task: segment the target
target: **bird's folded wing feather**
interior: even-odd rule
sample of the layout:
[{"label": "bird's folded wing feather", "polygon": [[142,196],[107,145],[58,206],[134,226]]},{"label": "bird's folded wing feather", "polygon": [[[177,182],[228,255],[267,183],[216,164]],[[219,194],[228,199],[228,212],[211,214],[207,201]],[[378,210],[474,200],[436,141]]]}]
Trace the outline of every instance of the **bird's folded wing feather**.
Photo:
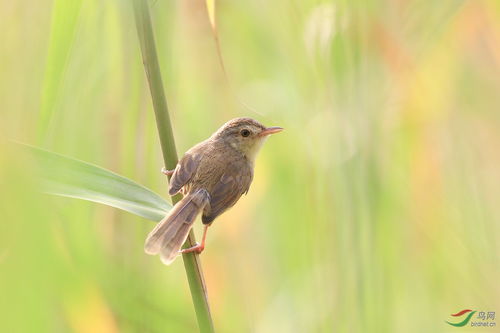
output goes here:
[{"label": "bird's folded wing feather", "polygon": [[204,214],[206,220],[210,221],[222,213],[227,209],[233,206],[244,193],[248,192],[253,176],[252,168],[245,163],[243,166],[241,163],[232,163],[226,167],[226,169],[219,182],[216,183],[211,192],[211,196],[210,205],[206,207]]},{"label": "bird's folded wing feather", "polygon": [[195,173],[198,167],[201,158],[201,154],[193,153],[186,153],[183,157],[178,163],[170,180],[169,191],[169,195],[175,195],[192,177]]}]

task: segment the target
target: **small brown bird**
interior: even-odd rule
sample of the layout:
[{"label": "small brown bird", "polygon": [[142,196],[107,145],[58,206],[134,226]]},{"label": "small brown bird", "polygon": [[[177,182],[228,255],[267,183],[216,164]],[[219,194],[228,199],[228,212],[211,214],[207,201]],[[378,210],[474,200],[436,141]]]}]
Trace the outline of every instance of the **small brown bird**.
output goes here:
[{"label": "small brown bird", "polygon": [[[180,192],[185,196],[178,202],[164,219],[158,223],[148,236],[145,243],[145,253],[153,255],[160,254],[161,261],[168,265],[181,253],[195,252],[200,253],[204,250],[207,230],[216,217],[234,205],[242,195],[247,193],[253,178],[254,162],[257,154],[262,145],[269,135],[282,131],[281,127],[266,127],[255,120],[248,118],[236,118],[226,123],[209,138],[188,150],[179,162],[174,170],[162,170],[167,175],[172,175],[169,188],[169,194],[173,195]],[[202,210],[202,221],[205,227],[201,244],[180,251],[196,218]]]}]

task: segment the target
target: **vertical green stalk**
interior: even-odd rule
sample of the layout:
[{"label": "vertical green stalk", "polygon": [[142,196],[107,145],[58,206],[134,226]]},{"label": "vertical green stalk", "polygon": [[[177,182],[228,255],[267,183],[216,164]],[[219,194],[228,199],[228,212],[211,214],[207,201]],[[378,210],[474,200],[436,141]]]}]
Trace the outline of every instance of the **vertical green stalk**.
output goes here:
[{"label": "vertical green stalk", "polygon": [[[176,166],[177,160],[177,154],[163,86],[156,48],[150,14],[149,7],[147,0],[132,0],[134,5],[134,12],[136,24],[141,50],[143,62],[151,93],[159,137],[165,165],[166,168],[170,170]],[[183,254],[184,264],[194,305],[199,326],[201,332],[214,332],[213,324],[209,307],[206,287],[200,261],[198,254],[193,253]],[[183,247],[193,246],[196,244],[192,229]],[[180,196],[173,196],[172,200],[174,204],[179,201]]]}]

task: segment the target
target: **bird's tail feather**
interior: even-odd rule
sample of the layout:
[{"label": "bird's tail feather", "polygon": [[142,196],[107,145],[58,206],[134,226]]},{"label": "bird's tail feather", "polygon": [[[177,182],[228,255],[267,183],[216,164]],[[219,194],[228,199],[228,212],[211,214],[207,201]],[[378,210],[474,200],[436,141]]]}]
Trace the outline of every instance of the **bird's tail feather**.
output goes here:
[{"label": "bird's tail feather", "polygon": [[167,216],[157,224],[155,228],[150,232],[145,242],[144,248],[146,253],[151,255],[160,254],[161,261],[168,265],[176,258],[182,245],[185,241],[195,220],[198,215],[209,201],[209,194],[205,189],[200,189],[194,193],[189,194],[176,204]]}]

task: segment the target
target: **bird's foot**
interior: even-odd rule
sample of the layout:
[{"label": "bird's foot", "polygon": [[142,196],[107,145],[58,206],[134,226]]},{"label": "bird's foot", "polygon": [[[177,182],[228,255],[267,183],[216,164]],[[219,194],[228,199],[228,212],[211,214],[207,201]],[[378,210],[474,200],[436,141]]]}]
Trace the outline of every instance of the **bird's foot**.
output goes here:
[{"label": "bird's foot", "polygon": [[208,229],[209,225],[208,224],[204,226],[204,230],[201,244],[200,244],[196,242],[196,245],[188,248],[182,249],[178,252],[182,254],[186,253],[190,253],[194,252],[198,254],[199,254],[203,251],[205,247],[205,243]]},{"label": "bird's foot", "polygon": [[172,175],[174,172],[174,170],[167,170],[164,166],[161,170],[161,174],[162,173],[167,176],[172,176]]},{"label": "bird's foot", "polygon": [[188,253],[194,252],[198,254],[199,254],[202,252],[203,252],[205,246],[203,243],[201,244],[196,243],[196,245],[188,248],[182,249],[179,252],[183,254]]}]

